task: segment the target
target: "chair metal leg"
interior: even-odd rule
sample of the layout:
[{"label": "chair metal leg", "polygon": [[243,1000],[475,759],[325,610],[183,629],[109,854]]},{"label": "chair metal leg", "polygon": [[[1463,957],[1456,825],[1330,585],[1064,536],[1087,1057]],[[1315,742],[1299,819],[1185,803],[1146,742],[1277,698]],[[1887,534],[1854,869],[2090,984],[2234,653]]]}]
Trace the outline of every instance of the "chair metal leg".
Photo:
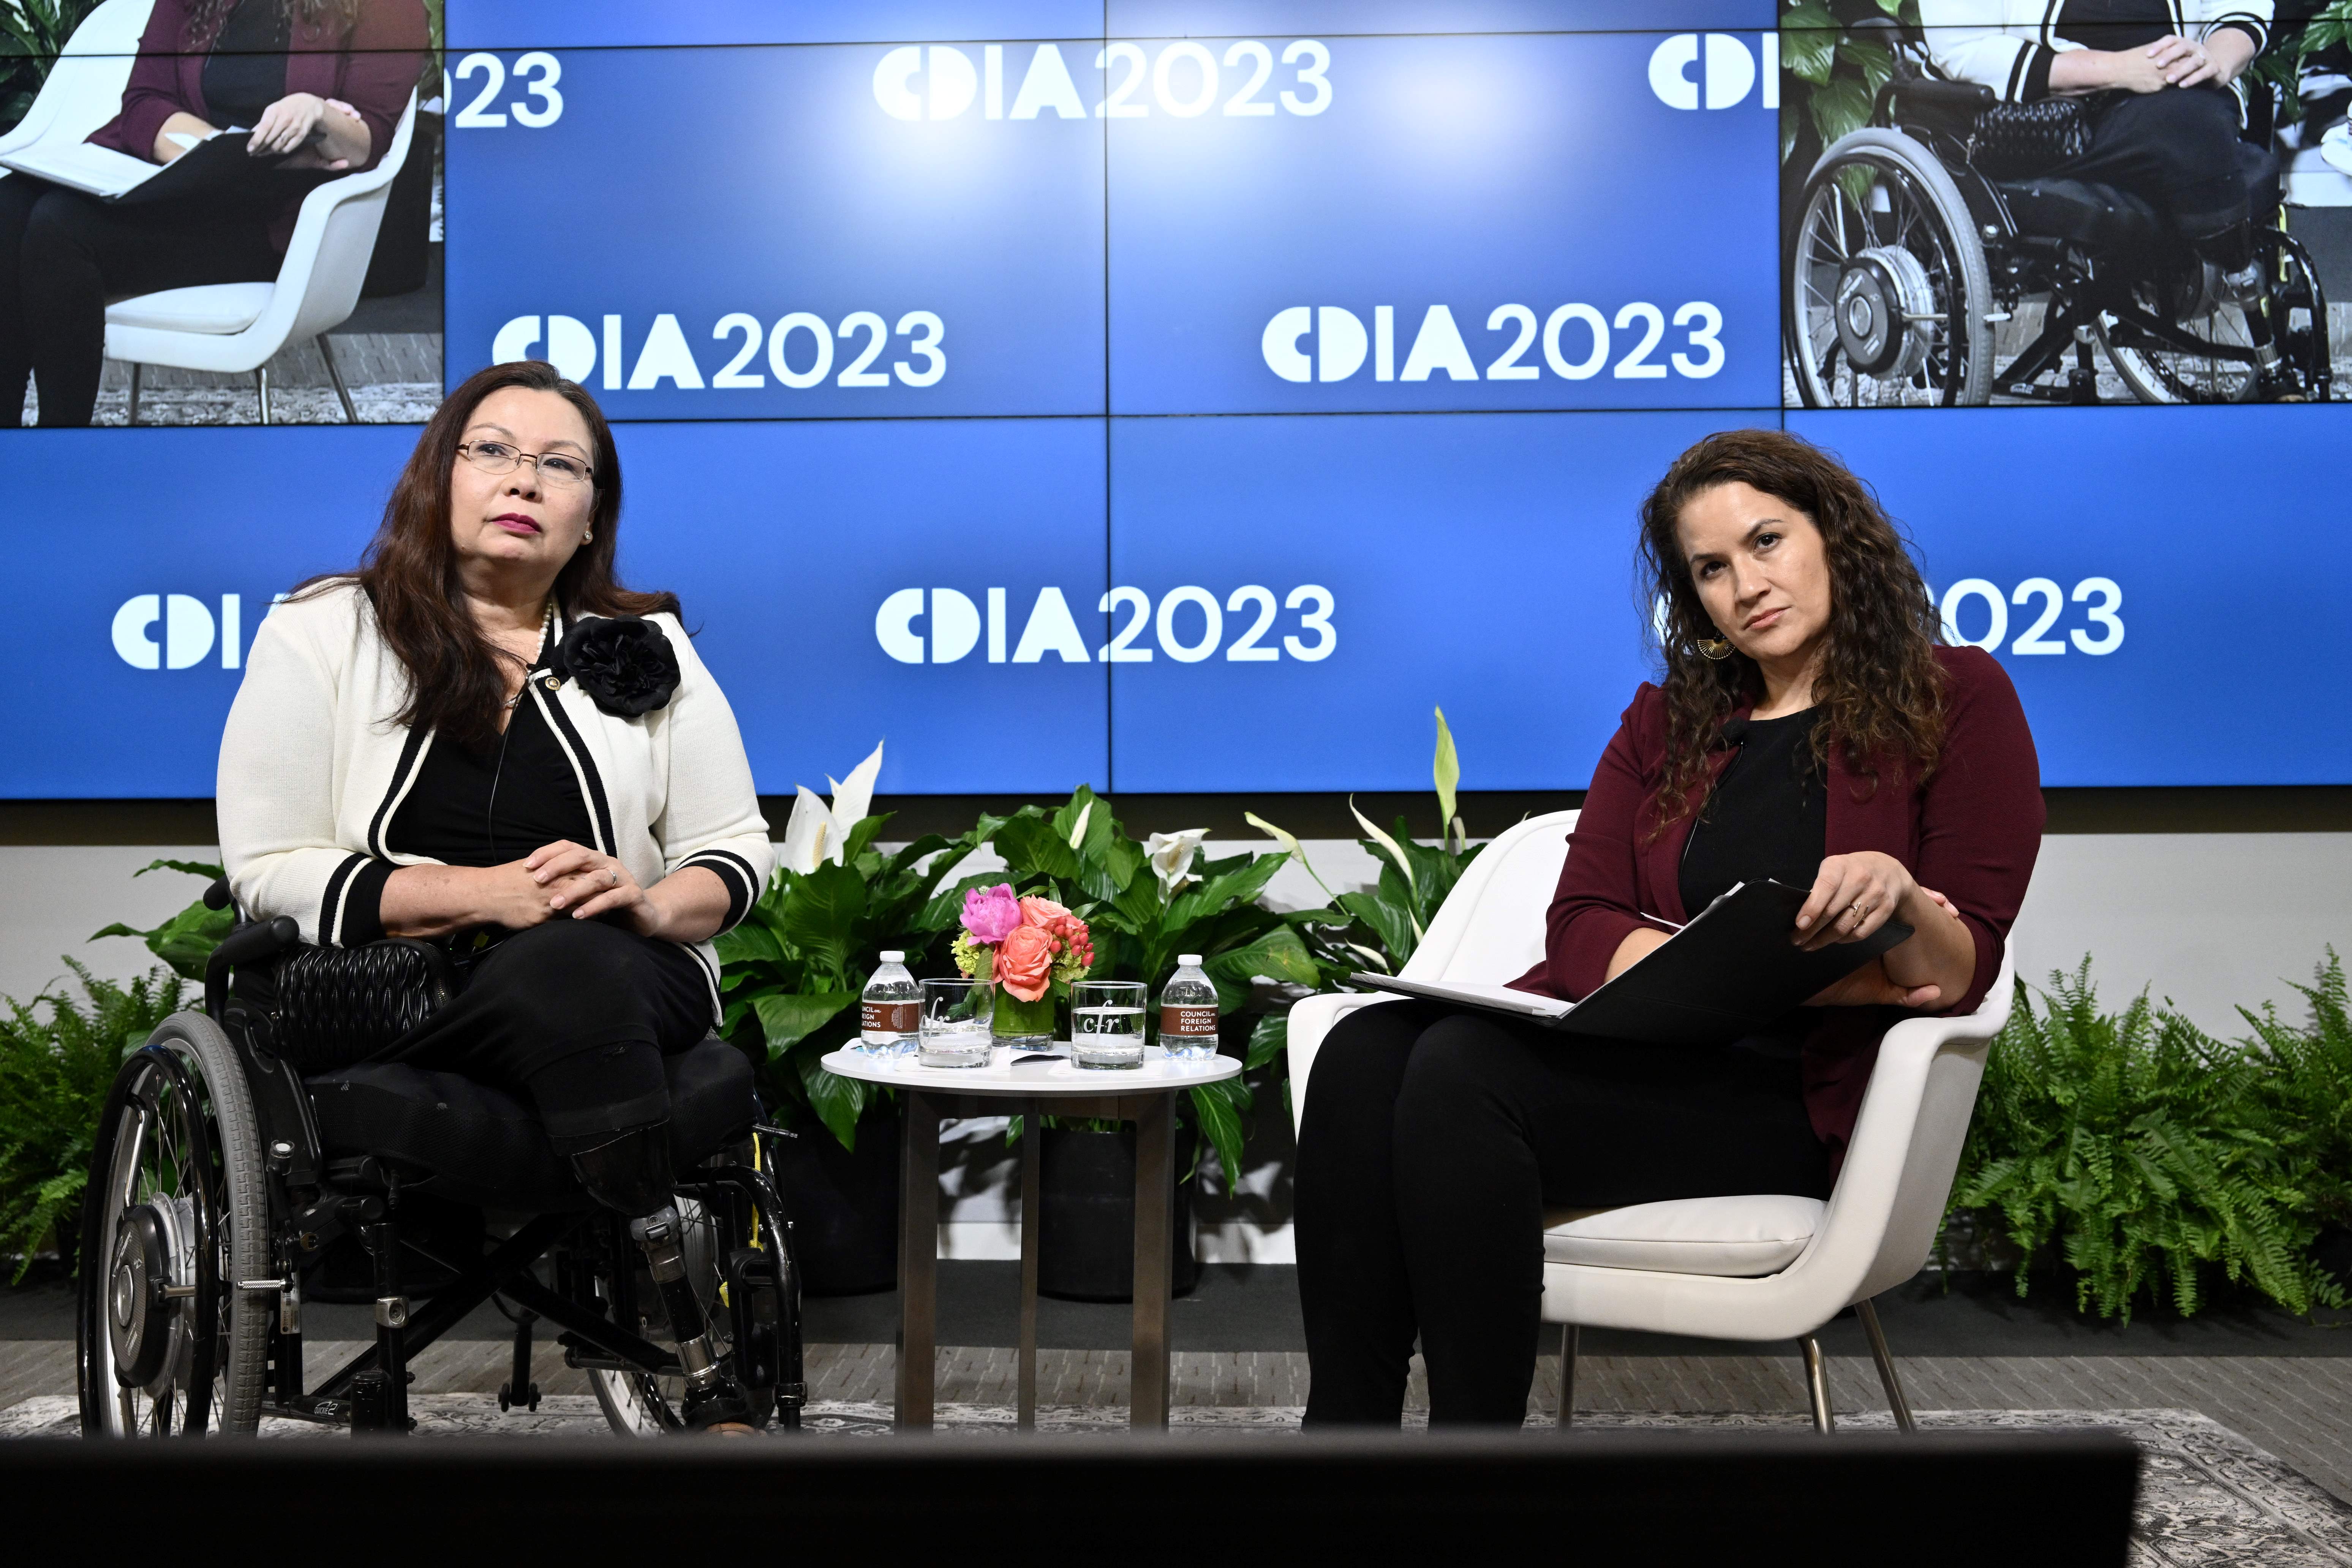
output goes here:
[{"label": "chair metal leg", "polygon": [[1866,1299],[1855,1302],[1855,1310],[1864,1328],[1896,1426],[1904,1434],[1913,1434],[1916,1429],[1899,1381],[1896,1366],[1891,1355],[1872,1300]]},{"label": "chair metal leg", "polygon": [[321,332],[315,340],[346,417],[347,423],[357,423],[355,406],[342,378],[327,333]]},{"label": "chair metal leg", "polygon": [[134,362],[130,365],[130,382],[127,410],[127,424],[132,426],[138,425],[143,371],[143,364]]},{"label": "chair metal leg", "polygon": [[271,416],[268,373],[267,365],[256,368],[255,374],[257,387],[259,422],[263,426],[271,424]]},{"label": "chair metal leg", "polygon": [[1557,1427],[1563,1432],[1571,1429],[1575,1400],[1580,1330],[1578,1324],[1569,1323],[1562,1326],[1561,1336],[1559,1407],[1557,1416]]},{"label": "chair metal leg", "polygon": [[1825,1358],[1815,1336],[1808,1333],[1798,1341],[1803,1354],[1812,1418],[1817,1433],[1825,1436],[1834,1434],[1834,1419],[1831,1403]]}]

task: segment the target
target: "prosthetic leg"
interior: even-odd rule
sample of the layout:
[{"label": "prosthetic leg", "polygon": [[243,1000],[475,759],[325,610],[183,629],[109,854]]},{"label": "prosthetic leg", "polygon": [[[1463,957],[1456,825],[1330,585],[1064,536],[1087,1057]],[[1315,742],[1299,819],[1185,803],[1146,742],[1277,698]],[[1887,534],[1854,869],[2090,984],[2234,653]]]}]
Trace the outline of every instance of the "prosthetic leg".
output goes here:
[{"label": "prosthetic leg", "polygon": [[2253,242],[2251,222],[2242,221],[2191,242],[2194,252],[2206,266],[2215,299],[2242,307],[2256,359],[2260,389],[2265,397],[2298,392],[2283,361],[2270,282]]},{"label": "prosthetic leg", "polygon": [[751,1408],[727,1368],[714,1355],[706,1316],[688,1276],[683,1250],[683,1222],[673,1200],[670,1147],[666,1122],[624,1133],[609,1142],[572,1156],[572,1167],[591,1196],[627,1218],[630,1237],[642,1250],[669,1320],[688,1385],[683,1412],[691,1429],[751,1432]]}]

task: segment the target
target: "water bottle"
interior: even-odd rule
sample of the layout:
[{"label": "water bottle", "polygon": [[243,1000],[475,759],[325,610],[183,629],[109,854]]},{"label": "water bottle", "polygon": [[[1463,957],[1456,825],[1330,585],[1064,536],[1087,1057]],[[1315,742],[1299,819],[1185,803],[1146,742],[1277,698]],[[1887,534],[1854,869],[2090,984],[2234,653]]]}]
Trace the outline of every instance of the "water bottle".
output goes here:
[{"label": "water bottle", "polygon": [[877,1057],[897,1056],[915,1051],[919,1033],[921,1006],[918,984],[905,965],[905,952],[893,950],[880,952],[881,963],[862,992],[860,1051]]},{"label": "water bottle", "polygon": [[1218,996],[1215,988],[1202,967],[1202,959],[1199,954],[1180,954],[1179,966],[1160,991],[1159,1041],[1167,1058],[1175,1061],[1204,1061],[1217,1054]]}]

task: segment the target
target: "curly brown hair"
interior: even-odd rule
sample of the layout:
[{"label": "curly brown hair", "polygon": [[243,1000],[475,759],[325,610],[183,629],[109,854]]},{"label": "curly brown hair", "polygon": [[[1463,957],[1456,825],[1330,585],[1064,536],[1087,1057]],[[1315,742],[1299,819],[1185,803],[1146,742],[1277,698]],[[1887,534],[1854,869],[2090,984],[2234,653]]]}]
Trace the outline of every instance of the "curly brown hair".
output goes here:
[{"label": "curly brown hair", "polygon": [[1700,493],[1725,483],[1744,483],[1804,513],[1823,537],[1832,605],[1822,663],[1813,687],[1819,712],[1811,738],[1816,763],[1826,764],[1832,742],[1842,745],[1849,769],[1875,781],[1882,767],[1905,768],[1924,778],[1937,764],[1945,733],[1945,677],[1932,651],[1942,639],[1939,616],[1903,536],[1869,488],[1831,454],[1783,430],[1743,429],[1710,436],[1680,455],[1642,505],[1639,555],[1656,612],[1651,622],[1663,661],[1667,721],[1666,752],[1651,837],[1703,805],[1707,752],[1733,709],[1763,695],[1760,670],[1738,650],[1717,661],[1700,654],[1698,641],[1721,638],[1692,581],[1677,529],[1684,508]]}]

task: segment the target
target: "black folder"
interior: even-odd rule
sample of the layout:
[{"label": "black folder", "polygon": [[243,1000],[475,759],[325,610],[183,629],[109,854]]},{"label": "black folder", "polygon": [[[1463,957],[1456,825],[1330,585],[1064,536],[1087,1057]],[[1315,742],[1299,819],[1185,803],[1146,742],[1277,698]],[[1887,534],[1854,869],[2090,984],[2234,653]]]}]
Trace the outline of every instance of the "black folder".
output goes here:
[{"label": "black folder", "polygon": [[121,170],[139,171],[142,161],[107,150],[72,144],[37,143],[0,160],[17,172],[78,190],[114,205],[144,207],[201,204],[210,216],[268,216],[343,171],[284,166],[290,154],[251,155],[247,151],[250,132],[219,132],[197,143],[171,163],[140,172],[125,185]]},{"label": "black folder", "polygon": [[1727,1045],[1770,1026],[1815,994],[1914,935],[1912,927],[1892,919],[1866,939],[1807,952],[1793,945],[1794,920],[1811,890],[1769,879],[1736,885],[1661,946],[1577,1004],[1495,986],[1459,985],[1360,973],[1351,979],[1368,987],[1496,1014],[1570,1035],[1668,1045]]}]

